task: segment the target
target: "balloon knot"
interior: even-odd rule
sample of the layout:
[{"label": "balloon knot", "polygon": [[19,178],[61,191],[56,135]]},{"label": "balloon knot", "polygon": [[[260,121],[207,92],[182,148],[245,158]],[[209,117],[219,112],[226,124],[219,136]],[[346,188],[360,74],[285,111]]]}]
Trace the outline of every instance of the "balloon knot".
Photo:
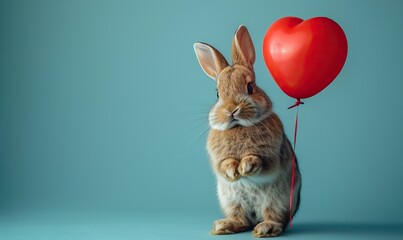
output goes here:
[{"label": "balloon knot", "polygon": [[295,104],[287,108],[290,109],[296,107],[302,104],[304,104],[304,102],[302,102],[299,98],[297,99],[296,100]]}]

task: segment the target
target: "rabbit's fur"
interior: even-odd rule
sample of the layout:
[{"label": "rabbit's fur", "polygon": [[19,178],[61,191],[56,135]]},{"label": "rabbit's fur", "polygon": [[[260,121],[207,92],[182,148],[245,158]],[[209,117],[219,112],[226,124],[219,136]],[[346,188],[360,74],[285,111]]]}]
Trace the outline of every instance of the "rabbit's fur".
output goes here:
[{"label": "rabbit's fur", "polygon": [[[247,28],[242,25],[236,31],[232,46],[232,66],[228,63],[221,53],[213,47],[204,43],[196,43],[194,47],[198,60],[205,73],[217,82],[218,99],[215,105],[210,110],[209,117],[210,131],[207,144],[207,149],[210,156],[211,164],[217,178],[217,187],[219,199],[225,218],[214,222],[212,234],[229,234],[254,229],[253,234],[257,237],[268,237],[280,235],[289,223],[290,192],[293,150],[289,141],[284,132],[282,123],[279,118],[272,110],[272,104],[268,96],[256,85],[253,67],[255,59],[255,50]],[[300,194],[301,180],[298,164],[295,164],[295,181],[293,198],[292,215],[298,210]]]}]

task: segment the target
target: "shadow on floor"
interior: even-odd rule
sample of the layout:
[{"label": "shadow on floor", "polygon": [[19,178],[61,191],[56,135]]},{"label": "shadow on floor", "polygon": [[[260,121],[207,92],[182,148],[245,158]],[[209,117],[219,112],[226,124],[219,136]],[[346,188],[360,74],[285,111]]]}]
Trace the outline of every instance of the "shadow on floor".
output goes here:
[{"label": "shadow on floor", "polygon": [[402,237],[398,239],[403,239],[403,224],[388,224],[382,223],[378,224],[374,223],[296,223],[292,228],[287,230],[284,235],[290,236],[293,235],[324,235],[322,234],[331,235],[350,235],[348,236],[356,235],[365,236],[363,235],[374,236],[387,236]]}]

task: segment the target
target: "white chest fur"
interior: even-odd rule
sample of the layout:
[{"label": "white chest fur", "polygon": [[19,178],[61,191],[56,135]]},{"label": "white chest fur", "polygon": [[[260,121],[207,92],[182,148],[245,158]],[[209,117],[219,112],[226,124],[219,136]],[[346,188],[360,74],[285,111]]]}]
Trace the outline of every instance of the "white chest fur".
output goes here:
[{"label": "white chest fur", "polygon": [[224,211],[232,206],[241,206],[245,211],[249,219],[256,223],[264,220],[262,214],[266,208],[270,207],[271,208],[281,205],[276,201],[283,201],[287,199],[280,199],[276,190],[278,187],[274,187],[277,173],[272,175],[250,177],[244,177],[234,182],[230,182],[223,178],[224,177],[217,176],[217,190],[220,203]]}]

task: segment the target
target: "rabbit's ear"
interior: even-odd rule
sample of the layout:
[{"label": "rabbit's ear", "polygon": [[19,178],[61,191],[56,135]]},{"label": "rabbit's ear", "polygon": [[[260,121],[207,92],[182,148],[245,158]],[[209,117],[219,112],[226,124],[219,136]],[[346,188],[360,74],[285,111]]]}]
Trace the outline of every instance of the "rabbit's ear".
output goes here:
[{"label": "rabbit's ear", "polygon": [[236,31],[232,45],[232,57],[233,65],[238,64],[240,64],[247,67],[252,68],[253,65],[255,61],[255,51],[253,43],[250,35],[247,29],[244,25],[240,25]]},{"label": "rabbit's ear", "polygon": [[228,64],[226,60],[220,52],[213,47],[207,44],[203,43],[195,43],[194,45],[194,49],[199,62],[202,68],[207,75],[211,78],[215,80],[216,80],[219,74],[224,68],[228,66]]}]

